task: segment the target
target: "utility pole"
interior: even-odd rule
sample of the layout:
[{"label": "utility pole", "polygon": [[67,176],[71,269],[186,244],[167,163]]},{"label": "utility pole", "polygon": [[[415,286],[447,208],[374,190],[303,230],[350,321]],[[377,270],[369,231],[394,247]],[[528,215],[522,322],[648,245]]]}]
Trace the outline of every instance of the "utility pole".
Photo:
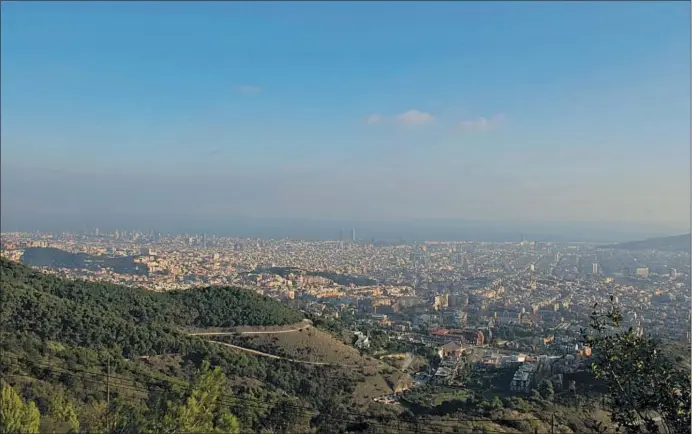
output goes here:
[{"label": "utility pole", "polygon": [[110,356],[109,354],[107,361],[107,377],[106,381],[107,389],[107,403],[106,424],[109,431],[110,429]]},{"label": "utility pole", "polygon": [[554,422],[555,415],[556,414],[552,413],[551,418],[551,434],[554,434],[555,431],[554,430],[555,423]]}]

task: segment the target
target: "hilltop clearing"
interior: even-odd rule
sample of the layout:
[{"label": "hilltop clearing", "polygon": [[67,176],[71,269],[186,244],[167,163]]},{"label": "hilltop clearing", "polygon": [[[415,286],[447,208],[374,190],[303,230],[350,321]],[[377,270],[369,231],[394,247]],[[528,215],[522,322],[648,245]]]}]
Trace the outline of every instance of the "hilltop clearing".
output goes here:
[{"label": "hilltop clearing", "polygon": [[271,333],[217,336],[213,337],[214,340],[265,353],[298,361],[325,364],[331,367],[342,375],[347,376],[355,380],[354,400],[360,404],[364,404],[376,396],[392,393],[408,386],[412,381],[410,377],[394,367],[374,358],[361,354],[357,349],[345,344],[326,332],[313,327],[306,327],[290,333]]}]

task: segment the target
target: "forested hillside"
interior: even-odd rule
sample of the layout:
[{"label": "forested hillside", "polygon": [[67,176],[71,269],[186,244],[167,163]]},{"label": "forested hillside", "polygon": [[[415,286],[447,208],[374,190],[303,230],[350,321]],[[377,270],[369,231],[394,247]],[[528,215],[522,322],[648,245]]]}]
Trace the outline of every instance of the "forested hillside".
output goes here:
[{"label": "forested hillside", "polygon": [[233,398],[231,408],[244,432],[275,426],[278,413],[297,407],[301,409],[285,419],[286,423],[309,424],[310,415],[328,407],[338,410],[348,403],[354,388],[353,381],[327,366],[303,366],[280,360],[264,359],[225,349],[198,338],[185,335],[179,330],[186,326],[266,325],[294,323],[303,319],[301,314],[275,301],[247,291],[229,288],[211,288],[177,293],[159,294],[144,290],[91,282],[62,280],[2,259],[0,266],[2,312],[0,318],[0,378],[15,389],[22,398],[36,403],[42,415],[42,431],[53,431],[62,426],[55,409],[66,402],[74,409],[83,431],[94,432],[102,428],[106,393],[106,374],[110,363],[111,412],[117,414],[133,433],[153,429],[158,416],[173,410],[161,409],[161,402],[187,400],[187,388],[206,359],[231,379],[225,393]]},{"label": "forested hillside", "polygon": [[[61,280],[41,273],[24,266],[2,259],[0,272],[10,303],[18,296],[31,305],[33,309],[40,309],[39,305],[57,303],[58,311],[55,315],[60,315],[61,309],[84,309],[98,316],[105,315],[107,321],[116,317],[122,322],[147,325],[154,323],[183,326],[222,327],[245,325],[278,325],[296,323],[303,319],[303,315],[275,300],[239,288],[217,287],[159,293],[137,288],[128,288],[111,284]],[[43,297],[50,297],[42,303],[35,302]],[[42,327],[50,326],[44,323]]]}]

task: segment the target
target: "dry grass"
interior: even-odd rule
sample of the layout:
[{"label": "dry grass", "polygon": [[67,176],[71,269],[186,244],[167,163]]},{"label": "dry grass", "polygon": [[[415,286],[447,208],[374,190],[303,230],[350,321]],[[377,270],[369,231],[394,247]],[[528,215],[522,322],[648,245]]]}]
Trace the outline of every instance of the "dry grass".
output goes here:
[{"label": "dry grass", "polygon": [[387,364],[369,356],[363,355],[355,348],[345,344],[328,333],[315,328],[310,328],[298,332],[278,334],[254,335],[248,335],[232,338],[233,344],[249,348],[257,349],[268,353],[303,361],[320,362],[338,365],[337,369],[345,376],[350,376],[358,380],[354,395],[355,401],[360,404],[365,404],[371,401],[374,397],[391,393],[410,381],[410,377]]},{"label": "dry grass", "polygon": [[[310,328],[295,332],[276,334],[252,335],[246,335],[233,338],[234,344],[264,351],[298,360],[344,365],[358,364],[362,363],[362,358],[357,349],[345,345],[327,333],[314,328]],[[265,351],[272,348],[277,351]]]}]

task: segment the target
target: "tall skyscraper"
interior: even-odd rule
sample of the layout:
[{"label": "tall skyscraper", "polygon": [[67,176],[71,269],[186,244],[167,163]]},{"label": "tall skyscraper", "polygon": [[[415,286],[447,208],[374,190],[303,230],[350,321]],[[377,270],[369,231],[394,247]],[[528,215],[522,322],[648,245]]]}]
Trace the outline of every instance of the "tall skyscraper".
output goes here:
[{"label": "tall skyscraper", "polygon": [[635,274],[636,276],[644,278],[648,278],[649,276],[649,268],[647,267],[638,267],[637,269],[636,267]]},{"label": "tall skyscraper", "polygon": [[351,230],[351,234],[352,242],[354,242],[355,244],[356,240],[356,233],[355,229],[353,229]]},{"label": "tall skyscraper", "polygon": [[592,273],[595,275],[599,273],[599,268],[598,263],[593,263],[592,268]]},{"label": "tall skyscraper", "polygon": [[469,304],[469,298],[468,294],[464,294],[459,297],[460,298],[457,303],[459,305],[464,308],[467,308]]},{"label": "tall skyscraper", "polygon": [[469,270],[469,263],[467,255],[464,253],[462,253],[461,262],[461,267],[463,272],[468,272]]}]

